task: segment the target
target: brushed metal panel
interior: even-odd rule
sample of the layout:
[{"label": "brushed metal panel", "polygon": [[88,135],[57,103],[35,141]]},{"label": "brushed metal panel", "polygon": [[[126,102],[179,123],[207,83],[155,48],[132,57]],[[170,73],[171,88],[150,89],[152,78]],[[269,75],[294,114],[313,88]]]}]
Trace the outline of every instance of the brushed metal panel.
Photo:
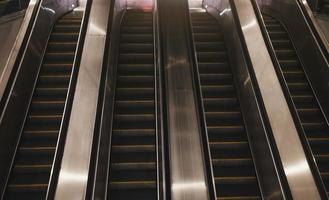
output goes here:
[{"label": "brushed metal panel", "polygon": [[191,44],[188,43],[190,38],[187,33],[189,22],[187,17],[189,13],[187,0],[163,0],[159,2],[160,24],[162,34],[163,53],[165,56],[163,61],[166,80],[167,107],[168,119],[169,148],[171,183],[171,198],[174,200],[201,200],[209,199],[209,195],[205,171],[200,128],[198,117],[192,77],[193,62],[191,60]]}]

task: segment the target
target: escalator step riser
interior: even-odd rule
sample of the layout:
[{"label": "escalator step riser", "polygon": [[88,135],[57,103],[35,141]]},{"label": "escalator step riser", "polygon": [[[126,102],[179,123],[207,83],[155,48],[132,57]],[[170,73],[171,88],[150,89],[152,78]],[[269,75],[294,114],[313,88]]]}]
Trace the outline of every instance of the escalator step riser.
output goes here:
[{"label": "escalator step riser", "polygon": [[128,101],[124,102],[116,102],[116,109],[117,107],[116,113],[121,114],[153,114],[155,110],[154,109],[154,101]]},{"label": "escalator step riser", "polygon": [[54,31],[56,32],[71,33],[79,33],[80,29],[80,25],[56,25],[58,26],[54,26]]},{"label": "escalator step riser", "polygon": [[154,49],[153,44],[142,44],[130,43],[126,43],[124,44],[120,44],[120,52],[125,53],[152,53]]},{"label": "escalator step riser", "polygon": [[297,59],[295,52],[291,50],[277,50],[276,53],[278,59],[281,60],[293,60]]},{"label": "escalator step riser", "polygon": [[[216,190],[219,191],[217,195],[218,195],[224,198],[226,197],[228,199],[247,199],[252,200],[257,199],[261,200],[261,197],[258,197],[254,195],[259,193],[257,189],[258,187],[257,181],[247,182],[245,184],[241,183],[233,183],[235,182],[224,184],[219,181],[217,182],[216,183]],[[240,188],[239,189],[237,192],[236,188]]]},{"label": "escalator step riser", "polygon": [[66,41],[71,42],[69,41],[74,41],[78,40],[79,34],[80,33],[62,33],[58,32],[60,33],[55,33],[50,37],[50,41],[53,42],[53,41],[60,42]]},{"label": "escalator step riser", "polygon": [[125,43],[135,43],[152,44],[153,42],[153,38],[152,34],[122,34],[121,37],[121,41]]},{"label": "escalator step riser", "polygon": [[210,42],[212,43],[206,42],[200,42],[195,44],[196,48],[196,51],[199,52],[208,52],[213,51],[211,52],[225,51],[225,47],[224,43],[216,43]]},{"label": "escalator step riser", "polygon": [[49,53],[45,55],[45,60],[43,60],[47,63],[72,63],[74,59],[74,53]]},{"label": "escalator step riser", "polygon": [[120,170],[116,169],[111,178],[112,178],[112,181],[124,181],[122,182],[131,181],[136,181],[140,180],[147,181],[151,181],[156,179],[156,170],[154,169],[150,169],[128,170]]},{"label": "escalator step riser", "polygon": [[122,64],[118,66],[118,74],[123,75],[132,75],[130,74],[139,75],[144,75],[148,76],[150,75],[154,75],[154,69],[153,65],[147,64],[138,64],[140,65],[133,64],[129,65],[129,64],[124,65]]},{"label": "escalator step riser", "polygon": [[53,42],[48,45],[48,50],[51,52],[74,52],[76,48],[76,44],[74,42],[70,43],[72,42]]},{"label": "escalator step riser", "polygon": [[274,48],[280,50],[284,49],[288,49],[292,47],[290,41],[288,40],[276,40],[272,41],[272,44]]},{"label": "escalator step riser", "polygon": [[[15,184],[34,184],[32,183],[41,184],[47,184],[48,182],[48,177],[50,173],[50,170],[46,172],[35,171],[33,174],[33,172],[29,173],[16,173],[17,176],[13,176],[12,179],[12,183]],[[32,180],[34,181],[31,181]]]},{"label": "escalator step riser", "polygon": [[127,27],[122,27],[121,29],[121,33],[125,34],[134,33],[149,34],[147,33],[153,32],[153,27],[151,26],[125,26]]},{"label": "escalator step riser", "polygon": [[152,64],[154,63],[153,56],[152,54],[121,54],[119,57],[119,62],[122,64],[132,64],[130,63],[137,64]]}]

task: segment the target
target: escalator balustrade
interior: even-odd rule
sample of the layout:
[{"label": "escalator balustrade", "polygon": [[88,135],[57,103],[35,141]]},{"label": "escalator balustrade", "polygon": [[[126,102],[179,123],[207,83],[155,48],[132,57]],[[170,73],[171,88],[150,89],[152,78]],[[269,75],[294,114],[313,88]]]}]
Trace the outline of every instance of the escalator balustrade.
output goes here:
[{"label": "escalator balustrade", "polygon": [[51,34],[39,75],[38,74],[37,82],[30,105],[28,113],[15,157],[8,184],[5,193],[5,199],[19,199],[32,200],[45,199],[57,144],[66,98],[71,77],[72,67],[80,29],[82,13],[72,12],[59,19],[55,25]]},{"label": "escalator balustrade", "polygon": [[205,12],[191,12],[193,33],[197,56],[198,63],[198,67],[206,119],[206,125],[209,137],[212,168],[213,168],[217,199],[261,199],[256,175],[245,128],[236,91],[225,45],[223,35],[217,20]]},{"label": "escalator balustrade", "polygon": [[155,106],[155,86],[154,63],[153,18],[153,13],[134,10],[127,10],[121,25],[121,31],[119,53],[117,68],[117,76],[115,93],[112,138],[109,185],[109,193],[110,199],[126,200],[137,199],[157,199],[156,155]]},{"label": "escalator balustrade", "polygon": [[301,63],[297,55],[289,35],[283,25],[275,19],[267,15],[263,15],[263,18],[277,57],[280,65],[280,68],[284,76],[285,81],[298,115],[301,121],[302,128],[303,128],[308,142],[310,146],[315,159],[323,181],[325,185],[327,192],[329,191],[329,127],[314,94]]}]

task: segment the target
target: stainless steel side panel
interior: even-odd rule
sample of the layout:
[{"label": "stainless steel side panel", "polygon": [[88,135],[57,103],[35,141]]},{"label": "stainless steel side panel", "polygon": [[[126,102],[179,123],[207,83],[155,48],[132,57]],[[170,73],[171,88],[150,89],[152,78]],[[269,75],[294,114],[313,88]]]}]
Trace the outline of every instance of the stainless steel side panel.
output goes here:
[{"label": "stainless steel side panel", "polygon": [[293,120],[283,93],[272,62],[266,46],[251,2],[244,0],[231,0],[231,3],[236,9],[241,26],[242,32],[253,67],[268,118],[281,159],[284,170],[292,195],[293,199],[320,199],[320,195],[317,189],[316,184],[308,163]]},{"label": "stainless steel side panel", "polygon": [[189,12],[188,7],[187,0],[158,0],[160,17],[160,31],[162,35],[162,43],[164,71],[166,80],[166,95],[169,142],[170,173],[171,179],[171,199],[176,200],[204,200],[209,199],[205,170],[200,128],[197,111],[192,75],[193,64],[190,57],[192,48],[187,33],[187,27],[189,26],[188,17]]},{"label": "stainless steel side panel", "polygon": [[105,44],[110,6],[111,0],[93,0],[91,7],[90,15],[82,55],[72,108],[67,134],[63,157],[61,165],[61,170],[59,174],[58,183],[55,194],[55,199],[62,200],[85,199],[86,192],[93,137],[100,83],[101,74],[103,63]]}]

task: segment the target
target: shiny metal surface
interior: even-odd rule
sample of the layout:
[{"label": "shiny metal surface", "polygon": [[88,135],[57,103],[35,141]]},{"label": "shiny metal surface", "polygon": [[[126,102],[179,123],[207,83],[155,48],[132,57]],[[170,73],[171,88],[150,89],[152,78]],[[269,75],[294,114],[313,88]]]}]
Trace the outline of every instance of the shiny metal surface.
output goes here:
[{"label": "shiny metal surface", "polygon": [[286,178],[290,187],[292,197],[295,199],[320,199],[320,195],[308,163],[293,120],[283,93],[272,62],[266,46],[251,2],[243,0],[234,0],[236,1],[231,1],[234,7],[236,8],[241,27],[257,81],[269,122],[271,126],[275,142],[278,149]]},{"label": "shiny metal surface", "polygon": [[284,199],[286,198],[284,189],[280,177],[280,173],[276,164],[275,156],[275,149],[271,149],[270,134],[267,129],[267,125],[263,118],[265,114],[261,110],[252,79],[251,79],[246,60],[241,43],[242,42],[238,33],[235,17],[235,13],[232,12],[231,5],[228,0],[205,0],[203,4],[207,11],[220,22],[224,31],[226,44],[229,51],[228,55],[230,59],[235,81],[235,84],[237,88],[244,120],[247,131],[253,157],[262,195],[264,199]]},{"label": "shiny metal surface", "polygon": [[176,200],[205,200],[209,198],[202,146],[200,128],[197,111],[197,107],[193,85],[192,75],[193,63],[190,56],[193,44],[189,44],[189,40],[187,32],[189,24],[188,17],[189,13],[187,1],[181,0],[160,0],[159,2],[160,30],[163,35],[162,42],[164,73],[166,80],[166,96],[169,142],[170,175],[171,187],[171,199]]},{"label": "shiny metal surface", "polygon": [[110,5],[110,0],[94,0],[91,5],[89,20],[80,64],[79,71],[68,128],[66,140],[57,187],[55,193],[55,199],[65,200],[78,199],[85,199],[89,171],[89,167],[93,140],[94,129],[97,107],[101,74],[103,63],[106,36],[107,30]]},{"label": "shiny metal surface", "polygon": [[73,9],[77,4],[75,0],[61,1],[63,0],[42,0],[39,5],[35,19],[33,23],[33,28],[28,38],[27,45],[23,50],[23,54],[17,62],[18,66],[17,73],[12,75],[14,80],[12,85],[8,86],[9,91],[9,95],[3,100],[5,104],[0,119],[0,145],[1,149],[0,154],[0,191],[1,195],[6,185],[7,179],[9,174],[14,156],[16,152],[17,144],[21,136],[21,132],[23,127],[33,91],[42,61],[52,27],[56,20],[65,13]]}]

